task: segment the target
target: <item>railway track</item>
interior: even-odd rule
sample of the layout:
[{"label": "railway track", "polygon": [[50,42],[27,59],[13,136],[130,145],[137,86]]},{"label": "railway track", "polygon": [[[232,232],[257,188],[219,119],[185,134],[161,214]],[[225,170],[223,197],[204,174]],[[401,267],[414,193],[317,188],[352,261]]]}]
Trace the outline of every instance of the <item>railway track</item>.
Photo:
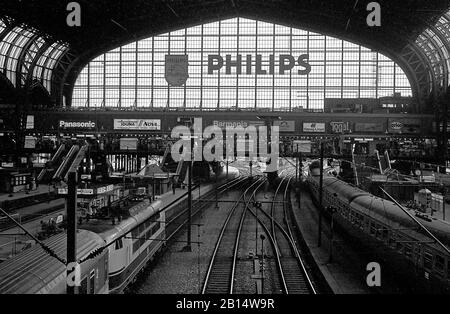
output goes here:
[{"label": "railway track", "polygon": [[[257,191],[266,181],[262,178],[258,178],[245,190],[234,204],[227,216],[225,220],[215,246],[206,275],[201,294],[226,293],[233,294],[236,265],[241,232],[243,224],[250,200],[254,197]],[[247,200],[244,198],[250,193],[251,197]]]},{"label": "railway track", "polygon": [[286,204],[288,200],[288,190],[291,178],[284,177],[278,185],[274,194],[269,210],[259,209],[264,215],[259,215],[251,209],[248,209],[256,218],[265,231],[268,238],[272,246],[279,277],[279,282],[275,283],[276,291],[278,290],[286,294],[316,294],[316,291],[306,269],[295,242],[287,213]]},{"label": "railway track", "polygon": [[[170,230],[168,235],[166,237],[167,240],[171,240],[186,224],[188,221],[188,209],[186,208],[180,212],[170,220],[166,222],[166,226],[167,230]],[[240,186],[246,182],[247,178],[243,176],[239,176],[224,183],[219,186],[216,191],[217,195],[219,195],[233,188]],[[210,205],[206,202],[202,202],[198,201],[193,201],[193,211],[191,216],[193,217],[207,206]],[[171,225],[175,226],[172,229],[167,227]],[[171,203],[164,207],[169,207],[173,204]],[[178,199],[173,202],[174,203],[178,201]],[[185,196],[184,194],[180,199]]]}]

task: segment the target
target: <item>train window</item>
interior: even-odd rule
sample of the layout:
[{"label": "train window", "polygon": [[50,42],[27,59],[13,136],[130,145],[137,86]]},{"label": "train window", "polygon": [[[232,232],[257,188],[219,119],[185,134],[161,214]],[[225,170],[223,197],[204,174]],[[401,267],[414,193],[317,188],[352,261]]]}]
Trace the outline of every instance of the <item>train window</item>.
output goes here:
[{"label": "train window", "polygon": [[428,252],[425,251],[423,257],[423,264],[425,269],[431,270],[432,266],[432,254]]},{"label": "train window", "polygon": [[450,280],[450,260],[448,260],[447,265],[447,275]]},{"label": "train window", "polygon": [[94,294],[95,292],[95,269],[91,271],[89,279],[89,294]]},{"label": "train window", "polygon": [[146,234],[146,236],[147,240],[151,239],[152,233],[152,229],[149,229]]},{"label": "train window", "polygon": [[131,233],[132,233],[132,237],[133,239],[138,238],[139,234],[139,232],[138,228],[134,228],[136,229],[133,229]]},{"label": "train window", "polygon": [[144,223],[143,223],[139,225],[139,235],[140,235],[145,231],[145,227]]},{"label": "train window", "polygon": [[158,213],[154,215],[151,220],[154,222],[154,221],[158,221],[160,218],[160,213]]},{"label": "train window", "polygon": [[406,257],[411,258],[412,254],[412,246],[409,244],[405,244],[405,249],[404,253]]},{"label": "train window", "polygon": [[382,239],[384,240],[388,239],[389,235],[389,229],[388,229],[385,227],[383,227],[382,230]]},{"label": "train window", "polygon": [[135,241],[133,244],[133,255],[140,247],[140,241]]},{"label": "train window", "polygon": [[435,268],[439,273],[443,273],[444,271],[445,260],[442,256],[438,255],[436,255],[435,258]]},{"label": "train window", "polygon": [[144,232],[140,234],[140,240],[139,238],[140,244],[140,246],[144,245],[144,244],[146,240],[146,233]]},{"label": "train window", "polygon": [[395,247],[396,237],[395,239],[395,234],[393,233],[391,233],[388,241],[388,245],[393,248]]},{"label": "train window", "polygon": [[385,228],[380,225],[376,226],[378,227],[376,231],[376,238],[380,240],[383,240],[383,229]]},{"label": "train window", "polygon": [[370,228],[370,234],[373,236],[375,236],[377,232],[377,229],[375,224],[373,223],[371,223]]},{"label": "train window", "polygon": [[359,218],[360,218],[359,225],[360,229],[364,230],[364,219],[365,219],[364,215],[361,215],[360,213]]},{"label": "train window", "polygon": [[160,222],[157,222],[152,228],[152,234],[155,234],[158,230],[160,227]]},{"label": "train window", "polygon": [[356,220],[355,213],[352,211],[351,210],[349,217],[350,222],[353,224],[355,224]]},{"label": "train window", "polygon": [[81,285],[79,290],[79,294],[87,294],[88,290],[87,292],[87,277],[86,277],[81,281]]},{"label": "train window", "polygon": [[120,238],[116,240],[115,245],[115,249],[118,250],[123,248],[123,245],[122,238]]},{"label": "train window", "polygon": [[401,253],[403,249],[403,243],[399,242],[396,242],[396,250]]}]

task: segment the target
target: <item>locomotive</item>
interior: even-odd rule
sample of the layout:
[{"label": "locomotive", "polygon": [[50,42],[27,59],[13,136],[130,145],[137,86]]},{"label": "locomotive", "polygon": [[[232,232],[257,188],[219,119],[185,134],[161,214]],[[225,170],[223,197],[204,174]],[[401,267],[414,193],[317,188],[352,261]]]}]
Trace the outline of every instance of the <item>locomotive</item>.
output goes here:
[{"label": "locomotive", "polygon": [[[407,214],[403,211],[393,202],[373,195],[347,183],[324,171],[323,180],[323,197],[322,202],[323,208],[333,209],[333,219],[345,232],[362,245],[370,249],[391,271],[405,281],[410,289],[414,292],[427,292],[450,293],[450,255],[448,250],[450,246],[450,225],[446,222],[411,211],[411,215],[416,215],[416,219],[442,243],[440,244],[431,237]],[[319,179],[318,162],[313,162],[310,166],[310,174],[306,179],[315,201],[318,202],[319,194]]]},{"label": "locomotive", "polygon": [[[91,218],[78,221],[77,246],[77,259],[85,262],[80,263],[81,273],[81,285],[79,289],[79,294],[91,294],[122,293],[127,286],[134,281],[139,272],[148,264],[165,245],[168,238],[180,229],[182,220],[186,219],[186,193],[165,205],[162,200],[150,201],[149,199],[139,200],[128,199],[125,203],[120,205],[120,215],[118,220],[114,219]],[[35,245],[0,264],[0,294],[30,294],[41,293],[62,294],[66,293],[66,266],[55,258],[47,254],[41,246]],[[66,257],[67,233],[60,233],[43,242],[60,257]],[[215,192],[214,185],[206,185],[201,188],[203,197],[208,197]],[[240,176],[237,169],[230,167],[229,179]],[[223,173],[217,178],[221,181],[226,177]]]}]

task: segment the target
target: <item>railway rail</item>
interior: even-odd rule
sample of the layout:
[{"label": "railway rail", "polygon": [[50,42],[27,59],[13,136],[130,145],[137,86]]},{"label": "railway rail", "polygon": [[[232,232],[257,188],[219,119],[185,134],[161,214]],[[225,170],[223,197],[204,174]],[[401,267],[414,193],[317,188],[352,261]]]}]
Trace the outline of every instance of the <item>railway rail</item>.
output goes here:
[{"label": "railway rail", "polygon": [[[233,293],[237,258],[241,232],[245,215],[249,205],[250,201],[255,195],[257,191],[266,181],[264,178],[259,177],[244,191],[234,204],[227,216],[225,220],[216,243],[209,265],[204,282],[201,294],[224,293]],[[247,200],[245,200],[246,195],[250,193],[252,196]],[[242,200],[244,205],[240,207]]]},{"label": "railway rail", "polygon": [[[264,216],[259,215],[251,209],[249,209],[264,229],[273,249],[274,255],[279,276],[279,284],[278,288],[282,293],[289,294],[317,294],[316,290],[303,261],[294,239],[286,209],[286,202],[289,201],[288,194],[289,186],[292,176],[282,178],[275,191],[269,211],[260,209]],[[280,191],[284,185],[284,191],[281,195]]]}]

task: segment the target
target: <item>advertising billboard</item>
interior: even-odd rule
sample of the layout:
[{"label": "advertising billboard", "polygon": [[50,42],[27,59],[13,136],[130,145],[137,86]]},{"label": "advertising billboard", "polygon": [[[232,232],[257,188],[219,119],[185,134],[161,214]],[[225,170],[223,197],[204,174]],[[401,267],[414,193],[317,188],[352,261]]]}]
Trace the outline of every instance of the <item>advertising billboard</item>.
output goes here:
[{"label": "advertising billboard", "polygon": [[355,132],[385,132],[384,127],[382,123],[355,123],[355,127],[354,128]]},{"label": "advertising billboard", "polygon": [[330,122],[331,129],[331,133],[335,133],[339,134],[348,133],[351,131],[351,126],[350,122],[338,122],[332,121],[334,122]]},{"label": "advertising billboard", "polygon": [[326,128],[324,123],[306,122],[308,123],[303,123],[303,132],[314,133],[325,133]]},{"label": "advertising billboard", "polygon": [[420,133],[421,131],[421,121],[418,119],[409,119],[401,118],[403,119],[394,118],[390,118],[388,121],[388,131],[391,133]]},{"label": "advertising billboard", "polygon": [[274,126],[278,126],[280,132],[294,132],[295,130],[295,121],[291,120],[275,120],[273,124]]},{"label": "advertising billboard", "polygon": [[96,123],[92,121],[88,120],[84,121],[83,120],[79,121],[65,120],[59,120],[59,122],[58,124],[60,129],[92,129],[96,127]]},{"label": "advertising billboard", "polygon": [[161,120],[159,119],[114,119],[114,130],[160,130],[161,128]]}]

